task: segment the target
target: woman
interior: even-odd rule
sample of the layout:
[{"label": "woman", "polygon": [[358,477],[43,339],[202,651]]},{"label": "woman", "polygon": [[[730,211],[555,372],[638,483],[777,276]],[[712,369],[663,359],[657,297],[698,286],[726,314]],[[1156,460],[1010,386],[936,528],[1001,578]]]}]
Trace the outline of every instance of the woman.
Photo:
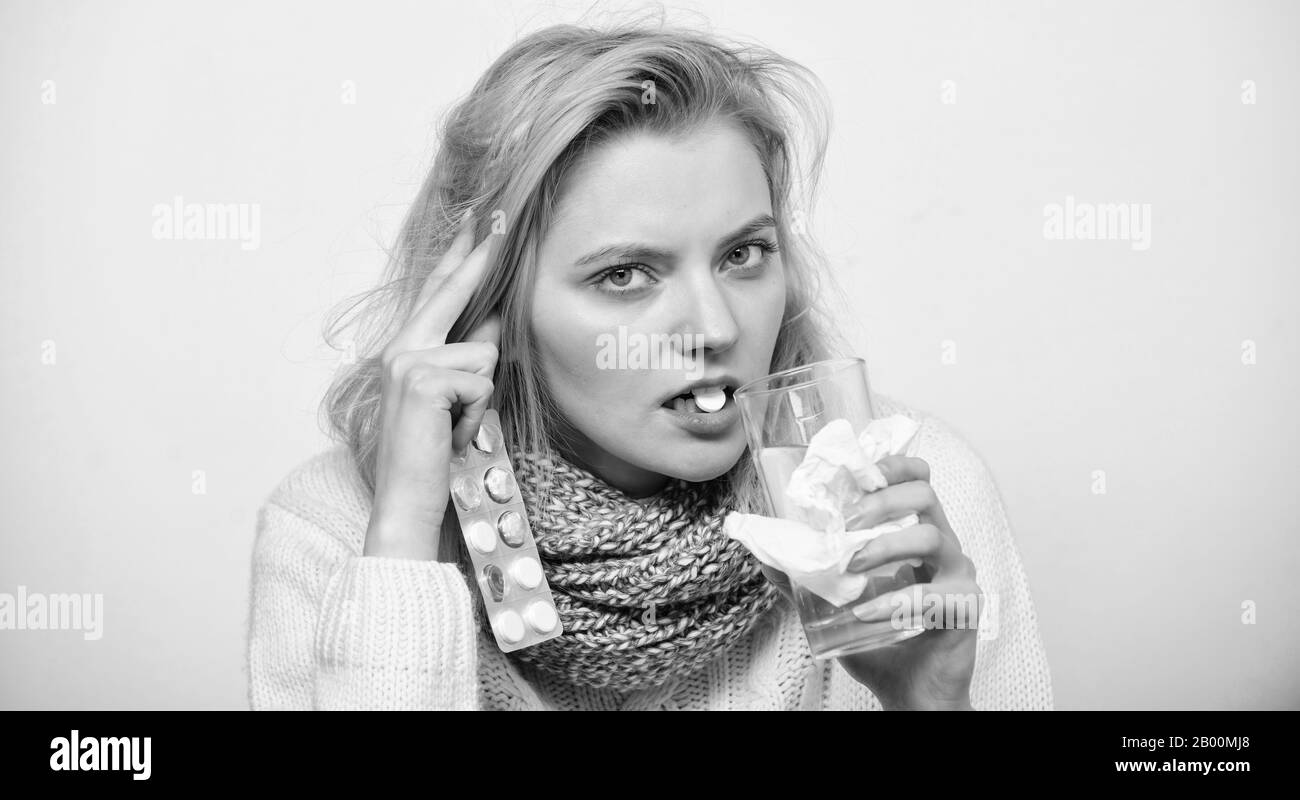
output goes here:
[{"label": "woman", "polygon": [[[768,373],[835,355],[811,302],[821,256],[801,230],[826,149],[828,117],[821,84],[807,70],[769,51],[665,26],[600,30],[559,25],[525,37],[499,59],[444,121],[440,151],[406,221],[383,283],[359,317],[358,361],[338,377],[325,403],[342,445],[291,473],[262,509],[254,558],[249,644],[250,698],[253,708],[679,708],[888,709],[1051,708],[1050,680],[1026,582],[995,485],[979,457],[945,424],[876,394],[878,414],[905,413],[921,422],[920,458],[888,457],[871,525],[917,512],[924,523],[886,535],[854,559],[854,570],[908,557],[926,560],[933,591],[980,592],[998,599],[998,636],[979,640],[973,628],[937,627],[898,645],[827,661],[812,660],[784,581],[721,532],[728,511],[764,512],[730,391]],[[505,656],[486,629],[448,493],[449,459],[469,445],[488,406],[498,409],[565,633]],[[681,369],[602,369],[596,344],[622,328],[633,334],[682,334],[682,358],[696,359],[708,384],[727,388],[725,416],[703,420]]]}]

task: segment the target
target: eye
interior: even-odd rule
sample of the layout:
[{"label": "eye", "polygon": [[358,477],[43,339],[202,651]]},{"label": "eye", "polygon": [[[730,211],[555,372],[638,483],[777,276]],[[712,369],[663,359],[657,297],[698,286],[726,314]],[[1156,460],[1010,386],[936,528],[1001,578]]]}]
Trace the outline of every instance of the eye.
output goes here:
[{"label": "eye", "polygon": [[[762,240],[755,240],[738,246],[732,250],[728,256],[727,263],[732,266],[743,267],[750,263],[750,257],[753,253],[753,249],[758,249],[757,261],[753,263],[754,268],[766,261],[766,257],[778,249],[775,243]],[[741,260],[734,260],[739,253]]]},{"label": "eye", "polygon": [[[596,285],[602,291],[609,294],[627,294],[637,292],[655,281],[641,265],[627,264],[613,266],[601,273],[597,278]],[[637,284],[636,280],[638,273],[645,277],[644,281]]]}]

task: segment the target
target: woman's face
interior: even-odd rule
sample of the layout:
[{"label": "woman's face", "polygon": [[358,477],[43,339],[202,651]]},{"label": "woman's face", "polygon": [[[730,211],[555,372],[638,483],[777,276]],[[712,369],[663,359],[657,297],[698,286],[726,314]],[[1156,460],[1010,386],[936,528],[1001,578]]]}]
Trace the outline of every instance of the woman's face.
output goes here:
[{"label": "woman's face", "polygon": [[[552,396],[580,438],[570,456],[634,498],[655,493],[673,476],[698,483],[726,473],[742,455],[747,444],[732,392],[740,385],[767,374],[783,315],[786,287],[781,256],[764,248],[777,245],[767,181],[757,155],[740,129],[719,123],[676,141],[640,132],[592,150],[566,182],[541,250],[533,303],[532,332]],[[717,413],[674,409],[673,398],[697,384],[726,387],[726,404]]]}]

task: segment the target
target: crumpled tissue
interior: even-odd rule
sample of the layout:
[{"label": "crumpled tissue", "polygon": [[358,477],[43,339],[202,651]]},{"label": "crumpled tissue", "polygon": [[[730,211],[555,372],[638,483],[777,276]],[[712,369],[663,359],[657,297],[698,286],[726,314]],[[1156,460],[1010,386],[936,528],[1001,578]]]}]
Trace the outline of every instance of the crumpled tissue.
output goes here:
[{"label": "crumpled tissue", "polygon": [[[898,563],[883,565],[858,574],[845,571],[854,555],[873,538],[920,523],[915,513],[865,529],[853,530],[857,508],[870,493],[888,485],[876,462],[887,455],[912,455],[920,424],[903,414],[870,421],[860,435],[855,437],[849,422],[843,418],[830,422],[813,437],[801,462],[794,470],[785,490],[786,519],[731,511],[724,520],[724,533],[745,545],[762,563],[780,570],[793,581],[838,607],[860,598],[872,576],[893,575],[899,568]],[[909,559],[905,562],[915,567],[921,566],[921,559]]]}]

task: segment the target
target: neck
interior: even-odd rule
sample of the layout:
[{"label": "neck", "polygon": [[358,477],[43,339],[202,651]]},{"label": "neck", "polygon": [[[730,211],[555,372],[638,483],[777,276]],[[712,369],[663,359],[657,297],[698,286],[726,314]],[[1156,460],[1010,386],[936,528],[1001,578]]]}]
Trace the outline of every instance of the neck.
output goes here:
[{"label": "neck", "polygon": [[661,492],[671,480],[668,476],[643,469],[603,452],[594,452],[584,447],[582,452],[565,452],[564,456],[573,463],[587,470],[634,500],[644,500]]}]

